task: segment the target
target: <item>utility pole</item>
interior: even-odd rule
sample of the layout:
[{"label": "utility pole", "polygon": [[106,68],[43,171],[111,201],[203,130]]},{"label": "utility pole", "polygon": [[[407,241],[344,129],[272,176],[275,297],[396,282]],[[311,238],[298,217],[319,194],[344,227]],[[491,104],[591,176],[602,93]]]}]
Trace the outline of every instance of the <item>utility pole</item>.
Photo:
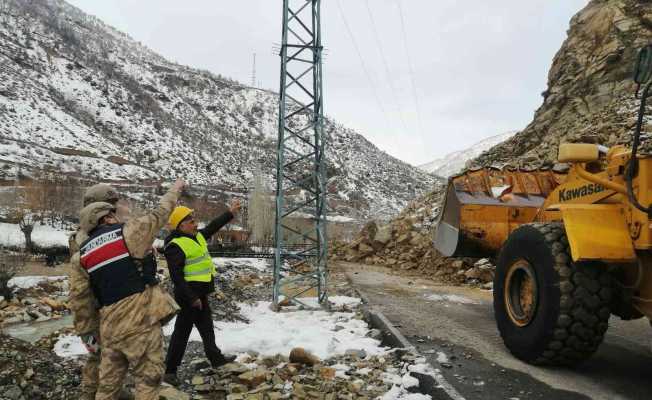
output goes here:
[{"label": "utility pole", "polygon": [[256,81],[257,83],[256,76],[256,53],[253,53],[253,65],[252,70],[251,85],[252,87],[256,87]]},{"label": "utility pole", "polygon": [[[277,309],[281,295],[294,304],[307,306],[300,299],[300,294],[315,293],[320,304],[327,307],[327,270],[326,197],[325,148],[322,79],[322,57],[320,0],[284,0],[282,39],[280,51],[281,62],[276,182],[275,246],[273,302]],[[294,252],[288,247],[289,243],[296,246]]]}]

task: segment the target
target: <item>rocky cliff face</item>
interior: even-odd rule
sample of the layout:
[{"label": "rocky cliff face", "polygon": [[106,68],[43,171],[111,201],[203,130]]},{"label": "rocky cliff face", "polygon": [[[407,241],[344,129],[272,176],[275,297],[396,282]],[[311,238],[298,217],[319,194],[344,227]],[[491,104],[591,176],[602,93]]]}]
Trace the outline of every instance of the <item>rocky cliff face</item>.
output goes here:
[{"label": "rocky cliff face", "polygon": [[[244,191],[251,184],[253,172],[260,168],[271,188],[275,172],[278,94],[249,87],[212,73],[176,64],[167,60],[129,37],[61,0],[1,0],[0,5],[0,178],[11,179],[19,166],[24,173],[39,167],[88,178],[140,184],[147,181],[170,180],[180,175],[192,183],[217,188],[227,193]],[[363,219],[382,213],[394,215],[410,200],[430,190],[436,178],[384,153],[359,134],[327,118],[325,128],[330,141],[327,149],[330,205],[336,214]]]},{"label": "rocky cliff face", "polygon": [[[533,166],[554,162],[557,156],[558,145],[563,142],[582,142],[597,143],[609,146],[616,144],[630,144],[639,101],[634,98],[635,87],[632,77],[638,50],[652,40],[652,2],[637,0],[593,0],[571,20],[567,38],[554,58],[548,77],[548,88],[542,93],[543,103],[536,112],[533,121],[519,134],[479,156],[474,162],[475,165],[500,165],[509,164]],[[523,68],[527,68],[527,60],[523,60]]]}]

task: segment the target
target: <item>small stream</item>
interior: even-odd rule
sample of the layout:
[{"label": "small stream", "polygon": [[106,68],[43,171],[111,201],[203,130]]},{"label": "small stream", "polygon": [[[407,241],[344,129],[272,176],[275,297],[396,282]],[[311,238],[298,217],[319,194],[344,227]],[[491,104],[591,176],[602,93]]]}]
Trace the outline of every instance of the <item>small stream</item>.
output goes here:
[{"label": "small stream", "polygon": [[67,315],[59,319],[52,319],[47,321],[39,322],[23,323],[14,325],[4,328],[4,333],[15,338],[23,340],[28,342],[33,343],[43,337],[48,335],[57,330],[67,327],[73,327],[73,319],[72,315]]}]

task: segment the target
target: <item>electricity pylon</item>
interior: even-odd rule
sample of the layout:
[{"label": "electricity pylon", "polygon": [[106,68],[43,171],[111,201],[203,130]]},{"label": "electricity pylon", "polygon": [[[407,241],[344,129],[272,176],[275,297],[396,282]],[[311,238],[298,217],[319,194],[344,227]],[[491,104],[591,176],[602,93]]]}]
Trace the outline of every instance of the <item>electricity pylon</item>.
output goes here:
[{"label": "electricity pylon", "polygon": [[316,293],[319,303],[327,306],[327,287],[326,187],[325,148],[322,79],[322,52],[320,14],[320,0],[284,0],[282,39],[280,51],[281,62],[277,156],[274,278],[273,297],[274,306],[278,306],[281,295],[296,305],[306,305],[299,299],[303,293]]}]

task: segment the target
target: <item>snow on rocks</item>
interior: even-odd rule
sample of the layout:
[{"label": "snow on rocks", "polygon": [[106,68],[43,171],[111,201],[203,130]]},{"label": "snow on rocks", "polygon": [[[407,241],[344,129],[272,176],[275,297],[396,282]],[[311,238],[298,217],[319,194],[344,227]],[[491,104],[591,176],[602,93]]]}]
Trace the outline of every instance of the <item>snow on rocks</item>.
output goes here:
[{"label": "snow on rocks", "polygon": [[[235,353],[253,351],[266,356],[273,356],[277,354],[288,354],[294,347],[303,347],[321,359],[344,354],[351,349],[362,350],[371,355],[383,354],[385,349],[381,347],[379,341],[366,336],[370,329],[358,314],[339,312],[331,313],[324,311],[301,311],[275,312],[270,309],[270,302],[260,301],[253,305],[241,304],[241,313],[250,323],[237,322],[229,323],[217,322],[215,331],[217,343],[223,343],[222,350],[228,353]],[[193,330],[189,340],[201,341],[198,331]],[[164,328],[165,335],[171,335],[174,325],[171,323]],[[343,327],[337,330],[336,326]]]},{"label": "snow on rocks", "polygon": [[[219,282],[220,290],[226,297],[242,295],[237,312],[241,319],[214,319],[216,342],[224,352],[238,354],[237,362],[217,369],[208,368],[207,362],[200,367],[204,355],[198,332],[193,330],[184,362],[178,372],[182,383],[180,388],[184,393],[217,395],[221,393],[231,399],[323,398],[332,399],[380,398],[396,384],[402,385],[401,371],[407,371],[408,366],[413,364],[413,357],[382,346],[375,333],[362,318],[360,298],[343,295],[351,293],[345,282],[330,282],[337,290],[329,296],[332,312],[317,310],[302,310],[296,307],[283,307],[281,312],[272,312],[269,301],[259,299],[263,294],[269,296],[271,268],[259,268],[265,272],[254,273],[257,265],[266,265],[261,261],[218,259],[216,263],[223,281]],[[309,306],[318,306],[315,298],[303,298],[302,302]],[[163,329],[168,336],[173,328],[172,323]],[[253,302],[249,296],[259,297]],[[397,376],[393,380],[387,376]]]},{"label": "snow on rocks", "polygon": [[12,289],[11,299],[0,300],[0,327],[24,322],[42,322],[54,319],[58,319],[70,313],[67,302],[69,288],[67,276],[22,276],[10,279],[7,286]]},{"label": "snow on rocks", "polygon": [[[199,396],[237,400],[242,399],[321,398],[330,400],[368,398],[380,399],[389,392],[393,399],[425,399],[430,397],[414,397],[419,384],[409,374],[409,367],[415,365],[415,356],[384,347],[362,317],[360,298],[343,295],[351,293],[345,282],[330,282],[336,288],[329,298],[335,311],[309,310],[285,307],[279,312],[270,311],[270,301],[263,299],[270,296],[271,272],[264,260],[238,260],[216,259],[218,267],[217,292],[210,297],[214,313],[216,341],[224,353],[238,354],[237,361],[214,370],[204,357],[202,345],[197,330],[192,332],[184,360],[178,372],[181,384],[178,390],[167,387],[162,395],[163,399],[195,398]],[[51,345],[55,353],[65,359],[83,360],[87,351],[77,336],[66,333],[62,335]],[[173,329],[172,322],[163,328],[167,339]],[[304,302],[316,305],[316,299],[306,298]]]},{"label": "snow on rocks", "polygon": [[88,354],[88,352],[82,341],[80,337],[75,335],[62,335],[54,344],[53,350],[59,357],[75,358],[80,356],[84,356]]},{"label": "snow on rocks", "polygon": [[8,286],[13,288],[26,289],[38,287],[41,283],[49,281],[56,282],[66,282],[64,286],[67,286],[67,276],[22,276],[18,277],[14,277],[9,280]]},{"label": "snow on rocks", "polygon": [[[191,367],[180,371],[182,382],[180,388],[185,393],[217,396],[230,399],[290,399],[318,398],[331,400],[340,399],[430,399],[430,396],[417,396],[419,381],[410,375],[409,368],[414,365],[414,356],[388,350],[384,356],[369,356],[362,358],[352,355],[337,356],[311,364],[292,362],[293,358],[286,355],[266,356],[250,352],[238,358],[240,362],[232,363],[216,369],[209,368],[208,363],[192,362]],[[401,376],[399,371],[404,371]]]},{"label": "snow on rocks", "polygon": [[255,258],[231,258],[217,257],[213,259],[214,263],[219,267],[226,267],[238,269],[247,268],[255,270],[261,272],[271,272],[272,265],[269,261],[265,259]]}]

